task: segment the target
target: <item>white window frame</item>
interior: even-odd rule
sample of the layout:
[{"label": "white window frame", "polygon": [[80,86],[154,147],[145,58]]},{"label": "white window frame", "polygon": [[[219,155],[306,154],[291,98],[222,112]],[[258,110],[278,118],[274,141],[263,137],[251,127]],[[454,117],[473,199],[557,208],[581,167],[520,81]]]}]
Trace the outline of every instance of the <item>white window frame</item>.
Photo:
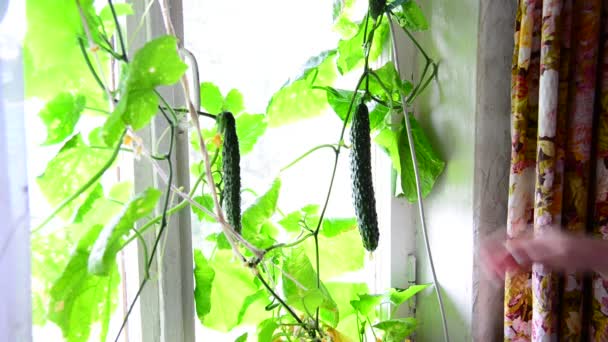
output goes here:
[{"label": "white window frame", "polygon": [[[130,321],[134,328],[129,330],[130,336],[137,337],[131,340],[151,342],[194,342],[195,319],[192,241],[189,211],[182,211],[170,218],[152,267],[150,279],[143,290],[138,305],[138,312],[131,317]],[[127,35],[133,44],[127,48],[132,54],[146,42],[156,37],[166,34],[158,1],[153,0],[133,1],[134,15],[128,17],[126,27]],[[181,128],[187,125],[179,125],[175,138],[173,158],[174,185],[189,190],[189,160],[188,155],[189,142],[187,130]],[[164,181],[160,180],[147,160],[135,161],[134,174],[134,185],[136,193],[143,191],[149,187],[166,188]],[[156,146],[161,134],[169,126],[162,117],[156,117],[150,125],[138,132],[146,146]],[[170,5],[172,18],[178,40],[183,42],[182,7],[181,0],[171,0]],[[183,105],[181,88],[175,86],[169,89],[162,89],[161,93],[170,104]],[[139,269],[139,275],[130,277],[127,282],[139,284],[145,273],[146,262],[143,249],[138,243],[137,249]],[[158,229],[144,233],[144,238],[150,251],[154,242]],[[142,27],[134,37],[140,23],[140,19],[151,3],[152,4]],[[133,300],[137,287],[134,291],[128,290],[127,296],[129,302]],[[165,151],[168,145],[166,140],[158,146],[160,151]],[[167,163],[160,163],[165,168]]]}]

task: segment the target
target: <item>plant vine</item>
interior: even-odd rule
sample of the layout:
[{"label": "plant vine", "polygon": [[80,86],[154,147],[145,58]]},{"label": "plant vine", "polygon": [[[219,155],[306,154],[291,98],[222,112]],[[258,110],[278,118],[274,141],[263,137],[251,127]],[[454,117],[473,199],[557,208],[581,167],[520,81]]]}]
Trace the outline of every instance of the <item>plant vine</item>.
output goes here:
[{"label": "plant vine", "polygon": [[[89,72],[92,82],[101,94],[87,88],[90,84],[80,84],[72,94],[62,94],[50,101],[40,115],[43,121],[59,120],[61,124],[47,124],[49,138],[54,134],[53,144],[68,140],[42,176],[39,184],[50,202],[56,205],[54,211],[33,230],[32,234],[38,234],[58,217],[74,216],[72,225],[91,225],[90,230],[81,233],[72,243],[77,248],[58,274],[48,281],[46,317],[59,326],[68,341],[84,341],[89,338],[92,324],[98,322],[102,325],[102,340],[108,335],[109,319],[97,313],[98,306],[107,312],[113,309],[112,300],[100,301],[96,291],[111,299],[116,290],[117,275],[116,254],[135,241],[142,245],[145,256],[144,276],[114,338],[118,341],[146,284],[162,238],[168,231],[169,217],[189,207],[200,220],[219,224],[221,232],[213,236],[215,245],[209,260],[199,249],[194,252],[197,314],[202,324],[207,325],[217,290],[216,275],[226,271],[213,264],[221,260],[237,259],[241,265],[226,265],[234,279],[251,285],[251,291],[244,300],[232,328],[241,324],[252,306],[271,301],[262,308],[272,316],[256,322],[260,341],[269,341],[274,337],[288,341],[301,339],[341,341],[346,334],[363,342],[368,335],[388,341],[402,340],[413,333],[416,323],[414,317],[379,321],[379,306],[387,301],[396,308],[427,287],[422,285],[378,295],[368,294],[365,288],[349,283],[347,303],[356,324],[352,331],[339,331],[339,305],[323,280],[321,246],[324,239],[339,239],[358,230],[356,219],[328,218],[328,210],[342,151],[355,148],[345,138],[357,103],[373,103],[369,116],[376,143],[388,153],[400,175],[402,196],[412,201],[412,186],[406,146],[400,142],[404,135],[403,126],[385,122],[391,112],[405,110],[395,98],[407,93],[407,106],[412,105],[437,76],[438,66],[411,33],[409,29],[424,30],[428,24],[415,1],[371,1],[369,11],[360,22],[350,21],[345,10],[354,2],[340,1],[334,15],[358,27],[358,31],[340,39],[341,48],[326,52],[311,61],[303,75],[287,84],[272,97],[267,115],[246,115],[237,100],[219,95],[220,107],[211,102],[216,87],[209,83],[201,83],[201,93],[212,94],[193,101],[185,64],[178,52],[182,50],[176,38],[166,0],[158,0],[168,35],[151,40],[129,57],[119,15],[129,15],[130,6],[107,0],[107,23],[90,1],[62,2],[61,6],[80,30],[73,32],[81,58],[78,64]],[[224,216],[226,201],[223,191],[227,181],[219,165],[225,161],[220,152],[221,128],[205,130],[198,119],[220,120],[222,112],[235,111],[237,133],[243,122],[261,126],[251,146],[239,144],[241,153],[248,153],[264,131],[268,120],[296,120],[276,116],[293,91],[304,91],[310,97],[324,91],[329,105],[343,121],[337,141],[313,147],[279,170],[285,172],[320,149],[331,149],[334,157],[328,186],[322,205],[309,205],[294,213],[284,214],[276,206],[281,184],[279,179],[243,213],[243,232],[237,232]],[[127,191],[105,194],[100,180],[115,164],[121,152],[144,157],[166,185],[160,189],[150,188],[134,196]],[[389,16],[397,21],[425,60],[423,71],[417,84],[402,80],[391,63],[377,69],[371,68],[386,44]],[[187,193],[174,183],[176,130],[187,120],[193,128],[193,146],[199,149],[203,170],[198,169],[192,189]],[[167,126],[168,148],[161,153],[144,145],[137,131],[148,126],[156,115],[161,115]],[[64,167],[72,154],[96,160],[86,168],[98,166],[93,173],[70,181],[70,193],[58,192],[52,183],[70,177]],[[331,84],[319,83],[324,69],[328,65],[344,74],[363,67],[353,91],[334,89]],[[106,116],[104,124],[89,135],[89,145],[75,131],[75,124],[86,109]],[[429,192],[444,165],[419,128],[416,132],[430,161],[425,170]],[[184,107],[171,105],[158,91],[157,86],[181,84],[185,100]],[[71,315],[79,300],[87,300],[90,312],[86,321],[75,323]],[[110,61],[118,63],[121,76],[119,88],[111,89],[106,73]],[[272,218],[277,210],[283,216],[278,223],[290,237],[289,242],[278,241]],[[27,0],[44,8],[53,7],[50,0]],[[151,228],[156,228],[151,249],[142,236],[151,233]],[[109,217],[99,218],[93,213],[103,207]],[[41,45],[40,37],[33,36],[29,46]],[[377,15],[371,14],[379,2],[383,10]],[[171,207],[172,195],[180,197],[180,201]],[[102,101],[107,101],[108,111],[99,108]],[[32,16],[45,18],[41,9]],[[198,188],[206,185],[206,190],[197,196]],[[156,207],[160,213],[150,218]]]}]

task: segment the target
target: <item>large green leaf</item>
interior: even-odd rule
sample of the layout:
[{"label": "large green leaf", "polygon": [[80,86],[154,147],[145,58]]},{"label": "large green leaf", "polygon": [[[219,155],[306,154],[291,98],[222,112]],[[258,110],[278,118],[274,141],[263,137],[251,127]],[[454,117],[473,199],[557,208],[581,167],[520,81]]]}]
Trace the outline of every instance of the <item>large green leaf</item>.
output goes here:
[{"label": "large green leaf", "polygon": [[[330,282],[325,284],[336,303],[337,303],[340,314],[340,322],[337,328],[340,331],[346,334],[354,340],[358,340],[358,332],[357,313],[350,303],[351,300],[358,298],[358,294],[370,292],[366,283]],[[370,314],[370,319],[374,320],[374,316]]]},{"label": "large green leaf", "polygon": [[111,145],[115,143],[116,131],[121,131],[118,123],[118,118],[126,125],[130,125],[136,130],[145,127],[156,113],[159,100],[154,92],[155,88],[162,85],[171,85],[177,82],[187,69],[187,65],[182,61],[177,51],[177,39],[172,36],[163,36],[150,41],[137,51],[127,69],[125,78],[122,82],[120,101],[104,127],[103,133],[107,144]]},{"label": "large green leaf", "polygon": [[[252,305],[260,301],[267,301],[269,296],[267,289],[260,289],[259,291],[253,294],[246,297],[240,309],[238,316],[238,320],[237,324],[241,325],[248,322],[247,318],[251,317],[254,310],[248,310],[255,307],[255,305]],[[260,315],[253,315],[254,320],[259,321]]]},{"label": "large green leaf", "polygon": [[[43,194],[51,205],[56,205],[74,193],[91,179],[111,157],[111,151],[93,149],[84,143],[82,138],[79,133],[68,140],[54,158],[48,163],[44,173],[37,178],[37,182]],[[86,199],[86,193],[73,201],[62,213],[64,218],[69,217],[74,210]]]},{"label": "large green leaf", "polygon": [[356,33],[358,29],[358,25],[354,23],[352,18],[353,10],[355,6],[356,2],[355,0],[334,0],[333,5],[333,17],[334,25],[333,29],[340,34],[343,38],[347,39],[351,37]]},{"label": "large green leaf", "polygon": [[194,296],[196,307],[196,312],[199,319],[203,324],[205,318],[211,311],[211,295],[213,287],[213,283],[215,276],[215,272],[201,251],[195,248],[194,253],[194,263],[195,267],[194,271],[195,287]]},{"label": "large green leaf", "polygon": [[134,227],[137,220],[141,219],[148,215],[154,210],[161,195],[160,191],[153,188],[149,188],[134,198],[124,207],[123,211],[104,227],[93,247],[91,253],[88,263],[89,272],[98,275],[105,275],[109,273],[112,266],[115,262],[116,255],[122,247],[126,237]]},{"label": "large green leaf", "polygon": [[264,342],[273,341],[273,337],[274,333],[279,327],[280,326],[276,323],[275,319],[266,319],[259,324],[257,328],[258,338],[258,342]]},{"label": "large green leaf", "polygon": [[424,284],[422,285],[413,285],[402,291],[395,289],[391,289],[389,296],[390,300],[394,305],[399,306],[409,300],[413,297],[418,293],[424,290],[430,286],[429,284]]},{"label": "large green leaf", "polygon": [[427,30],[429,27],[428,22],[422,11],[420,7],[415,1],[411,0],[402,4],[401,11],[394,12],[396,15],[401,26],[414,31],[420,31]]},{"label": "large green leaf", "polygon": [[322,227],[320,233],[325,236],[329,238],[335,237],[341,234],[357,228],[357,223],[355,218],[327,218],[323,220]]},{"label": "large green leaf", "polygon": [[259,138],[262,137],[265,132],[268,125],[265,114],[250,114],[244,113],[236,116],[236,128],[239,141],[239,148],[241,155],[245,155],[252,151]]},{"label": "large green leaf", "polygon": [[73,95],[69,93],[61,93],[48,103],[41,111],[39,115],[47,128],[47,137],[44,144],[48,145],[61,142],[73,133],[74,128],[79,120],[85,105],[86,99],[83,95]]},{"label": "large green leaf", "polygon": [[391,97],[392,96],[393,105],[401,105],[401,92],[405,96],[409,95],[413,88],[412,82],[402,80],[399,74],[396,70],[392,61],[386,63],[380,68],[373,70],[375,76],[373,75],[368,76],[369,80],[369,92],[390,103]]},{"label": "large green leaf", "polygon": [[[354,102],[352,108],[350,105],[354,92],[352,91],[335,89],[331,87],[323,87],[322,89],[326,91],[327,100],[334,111],[343,122],[347,116],[349,108],[351,108],[351,112],[348,118],[348,123],[352,122],[353,112],[360,101],[361,101],[362,93],[358,93],[357,98]],[[389,111],[388,107],[378,104],[374,104],[370,107],[371,111],[369,112],[370,122],[370,129],[376,129],[382,124]]]},{"label": "large green leaf", "polygon": [[[393,168],[400,174],[402,192],[399,196],[404,197],[411,202],[417,201],[417,196],[414,172],[404,121],[398,131],[394,131],[387,127],[381,130],[379,134],[375,137],[375,142],[383,148],[389,155],[393,164]],[[418,165],[423,198],[427,196],[431,191],[436,181],[443,171],[445,167],[445,163],[434,149],[420,126],[412,115],[410,115],[410,121]]]},{"label": "large green leaf", "polygon": [[[194,197],[193,200],[207,209],[211,212],[215,212],[214,204],[212,196],[208,194],[203,195]],[[216,222],[211,216],[201,210],[197,207],[191,206],[193,213],[197,215],[198,219],[201,221],[212,222]]]},{"label": "large green leaf", "polygon": [[304,207],[298,210],[288,214],[284,217],[278,222],[286,231],[291,232],[298,233],[302,231],[302,227],[303,223],[308,229],[315,229],[319,218],[318,214],[320,206],[311,204]]},{"label": "large green leaf", "polygon": [[263,248],[269,247],[274,241],[274,236],[270,236],[262,232],[263,225],[273,216],[276,211],[278,199],[281,187],[281,181],[277,178],[273,183],[270,189],[255,201],[242,215],[242,224],[243,226],[242,233],[244,237],[258,247]]},{"label": "large green leaf", "polygon": [[[213,258],[209,262],[215,274],[211,291],[211,311],[205,317],[203,324],[208,327],[217,330],[226,332],[237,326],[239,319],[239,313],[241,308],[247,297],[257,292],[259,288],[255,282],[252,273],[240,263],[235,260],[230,250],[218,250]],[[254,306],[260,306],[262,311],[264,306],[259,301],[251,305]],[[258,310],[250,307],[249,310]]]},{"label": "large green leaf", "polygon": [[[343,39],[338,42],[338,57],[336,61],[336,64],[340,74],[345,74],[360,66],[362,66],[364,61],[364,47],[365,25],[365,21],[362,21],[359,25],[357,33],[352,37],[348,39]],[[369,60],[371,62],[376,61],[382,53],[383,47],[387,42],[389,35],[389,30],[387,20],[384,18],[373,34],[373,43],[370,49]],[[368,31],[372,31],[372,26],[371,22],[368,26]]]},{"label": "large green leaf", "polygon": [[402,342],[414,332],[417,326],[417,322],[415,318],[402,318],[398,319],[393,319],[380,322],[374,325],[375,328],[384,331],[384,335],[382,341],[387,342]]},{"label": "large green leaf", "polygon": [[[359,233],[355,225],[351,225],[352,222],[343,222],[339,224],[335,221],[328,222],[324,220],[323,226],[332,225],[334,230],[332,237],[328,237],[323,234],[318,235],[319,245],[319,255],[321,262],[321,279],[328,280],[345,273],[361,270],[363,268],[365,259],[365,251],[362,247],[361,238]],[[313,239],[309,239],[304,244],[308,257],[314,260],[316,252]],[[343,230],[339,234],[338,230]]]},{"label": "large green leaf", "polygon": [[116,263],[110,265],[107,276],[100,277],[87,272],[87,264],[92,246],[102,229],[103,225],[94,225],[80,240],[76,249],[61,276],[54,284],[50,292],[51,296],[49,307],[49,318],[61,328],[64,338],[70,342],[87,342],[94,322],[101,321],[101,340],[104,341],[108,331],[110,316],[117,303],[117,289],[120,279]]},{"label": "large green leaf", "polygon": [[223,107],[223,111],[231,112],[235,115],[241,113],[245,109],[243,96],[241,92],[236,89],[233,89],[229,91],[224,100]]},{"label": "large green leaf", "polygon": [[283,269],[288,275],[284,273],[282,278],[283,282],[283,289],[287,302],[299,310],[305,313],[314,313],[319,306],[321,309],[321,318],[333,327],[337,326],[339,319],[339,314],[337,304],[332,298],[329,292],[323,283],[317,288],[317,274],[303,248],[295,248],[289,251],[289,255],[284,264]]},{"label": "large green leaf", "polygon": [[218,114],[222,111],[223,103],[224,99],[218,86],[210,82],[203,82],[200,86],[201,107],[202,107],[210,113],[213,114]]},{"label": "large green leaf", "polygon": [[357,299],[351,301],[351,306],[359,313],[363,316],[366,317],[376,309],[381,303],[384,297],[384,295],[359,294]]},{"label": "large green leaf", "polygon": [[335,65],[336,54],[335,50],[330,50],[312,58],[307,62],[302,73],[298,76],[288,82],[272,96],[267,108],[267,113],[270,126],[273,127],[291,123],[303,119],[311,118],[322,114],[327,107],[327,103],[325,95],[322,91],[314,88],[318,86],[329,86],[334,82],[337,76]]},{"label": "large green leaf", "polygon": [[[75,1],[71,0],[30,0],[26,1],[27,29],[24,44],[24,66],[26,95],[30,98],[34,96],[46,100],[54,97],[61,92],[78,92],[89,100],[102,98],[102,92],[89,72],[78,43],[78,37],[85,37],[81,22],[80,15]],[[94,12],[93,1],[79,1],[88,19],[94,19]],[[93,25],[91,29],[93,37],[98,37],[97,27]],[[106,54],[101,54],[102,65],[108,65]],[[102,71],[107,74],[109,67]]]}]

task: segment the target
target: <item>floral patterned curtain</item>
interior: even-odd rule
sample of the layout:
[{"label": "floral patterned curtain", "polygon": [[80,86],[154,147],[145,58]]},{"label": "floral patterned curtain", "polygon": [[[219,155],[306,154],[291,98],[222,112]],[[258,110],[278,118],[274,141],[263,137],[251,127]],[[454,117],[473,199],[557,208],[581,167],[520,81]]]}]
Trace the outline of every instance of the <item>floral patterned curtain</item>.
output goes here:
[{"label": "floral patterned curtain", "polygon": [[[588,232],[608,240],[608,0],[520,0],[517,14],[512,74],[512,157],[510,175],[507,230],[509,237],[514,238],[532,231],[538,235],[560,226],[572,232]],[[508,273],[505,282],[504,341],[608,341],[608,280],[595,275],[589,280],[581,274],[557,274],[536,263],[530,270]]]}]

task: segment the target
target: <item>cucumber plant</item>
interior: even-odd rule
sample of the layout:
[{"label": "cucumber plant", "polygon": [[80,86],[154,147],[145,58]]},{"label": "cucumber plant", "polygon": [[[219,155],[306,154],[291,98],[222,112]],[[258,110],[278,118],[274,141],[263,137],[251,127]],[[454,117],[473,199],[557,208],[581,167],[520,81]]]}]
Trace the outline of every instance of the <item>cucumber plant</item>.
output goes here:
[{"label": "cucumber plant", "polygon": [[[352,339],[363,341],[370,334],[388,341],[402,341],[416,330],[415,318],[386,318],[379,309],[385,304],[395,309],[427,286],[418,285],[373,295],[364,283],[334,281],[335,277],[363,268],[364,250],[373,251],[378,247],[379,235],[371,169],[371,140],[389,155],[401,187],[394,195],[416,201],[416,192],[403,120],[395,123],[391,114],[407,111],[399,102],[403,95],[409,107],[437,75],[437,66],[409,31],[429,28],[420,8],[414,0],[371,0],[364,18],[349,17],[355,0],[334,1],[335,30],[345,33],[335,47],[308,60],[302,75],[282,86],[269,100],[266,114],[246,114],[240,91],[232,89],[224,98],[216,85],[206,81],[200,85],[201,109],[188,102],[182,106],[171,106],[157,89],[162,86],[188,84],[185,74],[187,67],[180,55],[169,17],[165,21],[168,34],[149,41],[131,55],[127,53],[128,40],[121,28],[121,16],[134,15],[130,4],[88,0],[27,0],[28,29],[25,44],[26,94],[30,97],[47,101],[39,115],[48,132],[44,144],[59,147],[36,182],[54,211],[32,231],[33,275],[36,286],[33,299],[34,323],[41,325],[51,322],[59,327],[66,341],[89,341],[96,325],[102,340],[118,340],[138,297],[130,304],[119,331],[110,331],[110,316],[117,308],[120,274],[116,255],[132,242],[140,244],[144,252],[146,271],[137,295],[154,275],[150,269],[160,248],[171,215],[190,208],[200,221],[219,223],[221,232],[203,233],[214,251],[194,250],[195,305],[201,325],[224,332],[243,327],[256,327],[236,339],[266,341],[346,341]],[[287,167],[298,167],[298,162],[318,150],[329,147],[334,153],[333,170],[324,203],[302,203],[302,209],[286,214],[277,209],[282,185],[279,177],[250,207],[242,208],[241,156],[251,152],[268,125],[278,126],[319,115],[329,106],[343,122],[336,142],[314,147]],[[417,82],[402,80],[391,62],[373,68],[388,43],[389,21],[397,22],[419,50],[426,64]],[[120,183],[107,190],[100,180],[111,172],[119,156],[130,155],[150,164],[165,185],[135,194],[129,183]],[[202,163],[191,168],[196,181],[188,192],[172,185],[175,135],[189,119],[192,144],[201,154]],[[341,152],[350,148],[355,218],[332,218],[327,210]],[[445,166],[412,116],[414,140],[418,147],[424,196],[428,194]],[[137,134],[157,117],[167,122],[168,130],[160,137],[168,145],[161,153],[156,146],[148,146]],[[336,78],[360,71],[360,77],[352,90],[334,88]],[[78,124],[84,116],[99,124],[88,130]],[[216,129],[202,129],[199,120],[217,120]],[[143,239],[144,233],[155,237],[150,247]],[[116,85],[109,75],[120,69]],[[168,13],[166,0],[157,3]],[[190,98],[187,85],[183,87],[185,98]],[[345,134],[350,126],[350,142]]]}]

